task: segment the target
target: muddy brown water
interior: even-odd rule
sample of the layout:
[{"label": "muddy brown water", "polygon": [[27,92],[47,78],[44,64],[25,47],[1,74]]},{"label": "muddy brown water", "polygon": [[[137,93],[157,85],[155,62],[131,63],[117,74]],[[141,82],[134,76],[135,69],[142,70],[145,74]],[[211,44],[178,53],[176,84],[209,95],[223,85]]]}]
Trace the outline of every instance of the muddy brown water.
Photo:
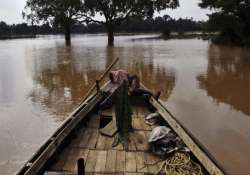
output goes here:
[{"label": "muddy brown water", "polygon": [[250,158],[250,49],[216,46],[204,41],[196,39],[180,40],[136,40],[147,36],[141,35],[116,37],[116,45],[113,49],[106,46],[106,36],[100,35],[74,35],[71,47],[65,47],[63,36],[45,36],[34,39],[24,39],[0,41],[0,174],[13,174],[56,129],[73,109],[75,108],[94,81],[116,57],[121,57],[117,67],[126,69],[130,72],[137,74],[141,77],[142,81],[148,88],[162,91],[162,99],[168,108],[185,127],[205,146],[224,168],[228,174],[250,174],[248,166]]}]

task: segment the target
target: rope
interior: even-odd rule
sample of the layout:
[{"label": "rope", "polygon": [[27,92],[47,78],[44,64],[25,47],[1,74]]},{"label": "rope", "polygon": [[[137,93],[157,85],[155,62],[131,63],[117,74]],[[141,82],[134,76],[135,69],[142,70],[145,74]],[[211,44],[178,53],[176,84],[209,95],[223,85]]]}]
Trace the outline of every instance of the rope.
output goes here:
[{"label": "rope", "polygon": [[178,153],[178,152],[174,154],[174,155],[167,159],[161,162],[160,168],[158,170],[155,174],[156,175],[160,173],[163,170],[166,175],[203,175],[202,170],[200,165],[195,162],[191,160],[190,155],[185,153]]}]

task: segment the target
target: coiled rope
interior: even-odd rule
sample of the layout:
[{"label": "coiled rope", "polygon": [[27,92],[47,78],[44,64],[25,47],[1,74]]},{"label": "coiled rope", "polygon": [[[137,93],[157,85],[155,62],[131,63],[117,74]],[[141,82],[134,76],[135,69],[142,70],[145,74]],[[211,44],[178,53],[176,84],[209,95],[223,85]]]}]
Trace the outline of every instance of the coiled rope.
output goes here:
[{"label": "coiled rope", "polygon": [[156,175],[163,172],[167,175],[203,175],[202,170],[200,165],[195,162],[191,160],[190,155],[186,153],[182,153],[176,152],[174,155],[163,161],[162,160],[159,170],[154,174]]}]

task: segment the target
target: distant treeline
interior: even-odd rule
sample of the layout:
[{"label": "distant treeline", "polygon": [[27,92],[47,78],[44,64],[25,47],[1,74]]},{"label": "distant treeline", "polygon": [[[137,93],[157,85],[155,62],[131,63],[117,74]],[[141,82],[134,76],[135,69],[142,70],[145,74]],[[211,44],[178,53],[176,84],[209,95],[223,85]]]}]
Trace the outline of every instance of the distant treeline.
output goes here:
[{"label": "distant treeline", "polygon": [[[168,32],[179,32],[184,33],[182,32],[205,31],[206,22],[202,21],[196,21],[191,18],[179,19],[174,19],[167,15],[162,17],[158,17],[151,19],[147,19],[131,18],[128,20],[122,22],[120,26],[115,29],[115,32],[122,33],[140,33],[155,32],[159,32],[163,33],[167,31]],[[39,26],[37,25],[29,25],[26,23],[9,25],[2,21],[0,24],[0,36],[9,35],[18,35],[41,34],[56,34],[63,33],[63,29],[61,29],[47,23]],[[72,33],[99,33],[106,32],[106,28],[102,25],[98,23],[92,23],[86,24],[74,24],[71,28]]]},{"label": "distant treeline", "polygon": [[202,0],[198,5],[202,8],[210,9],[212,13],[208,15],[209,17],[207,28],[211,31],[216,31],[220,34],[212,39],[213,42],[219,44],[233,45],[246,46],[250,46],[250,0]]}]

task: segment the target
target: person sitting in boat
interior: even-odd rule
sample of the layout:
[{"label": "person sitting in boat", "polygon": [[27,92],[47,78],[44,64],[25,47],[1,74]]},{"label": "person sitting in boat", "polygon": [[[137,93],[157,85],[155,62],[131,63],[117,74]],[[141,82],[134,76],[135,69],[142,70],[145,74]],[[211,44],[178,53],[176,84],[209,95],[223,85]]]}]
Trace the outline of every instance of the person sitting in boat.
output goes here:
[{"label": "person sitting in boat", "polygon": [[150,98],[152,96],[156,99],[158,99],[160,95],[160,94],[159,90],[154,96],[152,92],[141,88],[140,85],[140,80],[138,76],[137,75],[133,75],[128,78],[129,80],[129,92],[131,96],[147,96],[145,97]]},{"label": "person sitting in boat", "polygon": [[129,83],[129,75],[127,71],[120,69],[121,70],[111,71],[109,75],[109,76],[111,83],[122,84],[125,80],[125,82]]},{"label": "person sitting in boat", "polygon": [[[110,81],[113,83],[122,84],[124,80],[125,81],[128,82],[129,90],[129,95],[134,96],[144,96],[148,97],[148,99],[152,96],[153,96],[153,93],[147,90],[141,88],[140,85],[140,80],[138,76],[136,75],[134,75],[130,76],[128,72],[124,70],[121,69],[116,71],[111,71],[111,73],[109,75]],[[159,98],[160,94],[160,92],[157,92],[154,96],[157,100]]]},{"label": "person sitting in boat", "polygon": [[[109,74],[109,78],[111,83],[115,84],[115,87],[117,87],[113,89],[115,89],[122,85],[124,81],[125,83],[126,81],[127,88],[129,84],[128,76],[129,78],[129,73],[128,75],[127,71],[120,69],[121,70],[111,71]],[[111,93],[107,94],[106,93],[105,100],[100,104],[99,108],[103,110],[111,108],[113,104],[113,101],[110,94],[113,94]]]}]

